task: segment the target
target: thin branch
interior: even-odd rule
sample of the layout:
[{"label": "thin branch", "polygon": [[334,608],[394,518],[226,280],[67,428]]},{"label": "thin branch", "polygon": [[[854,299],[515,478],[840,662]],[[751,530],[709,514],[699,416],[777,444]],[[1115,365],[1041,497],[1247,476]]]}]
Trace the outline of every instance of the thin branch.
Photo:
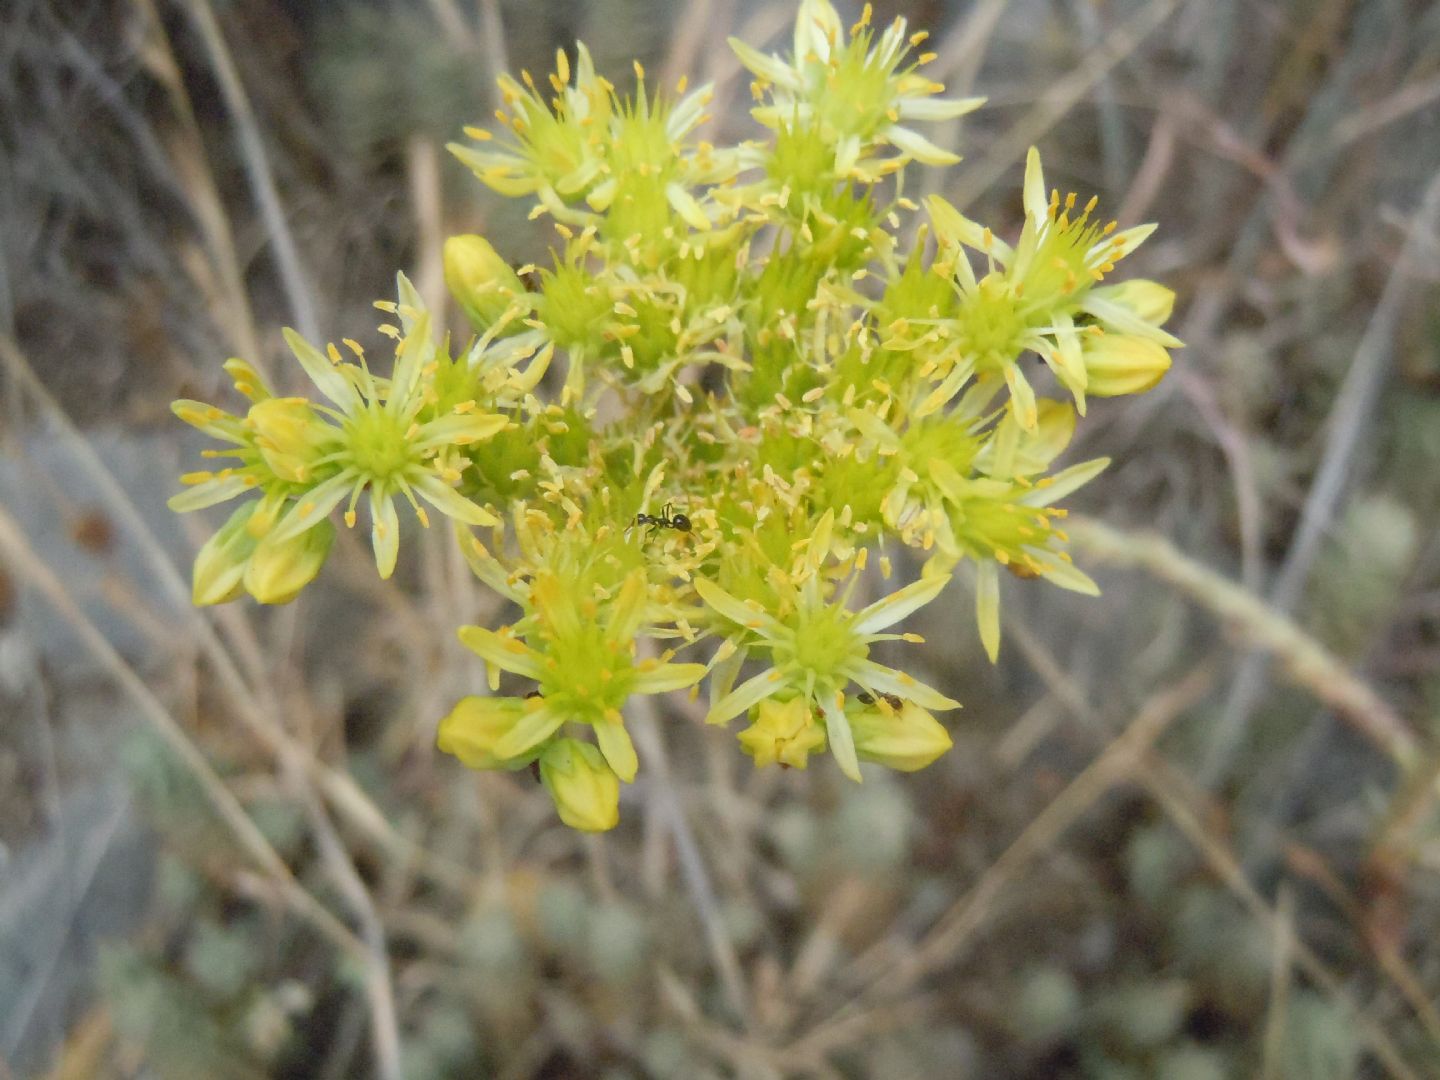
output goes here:
[{"label": "thin branch", "polygon": [[1090,519],[1074,519],[1069,530],[1073,539],[1090,557],[1117,565],[1140,567],[1176,588],[1244,636],[1251,647],[1281,659],[1286,675],[1343,716],[1402,766],[1413,764],[1417,757],[1417,738],[1406,723],[1370,686],[1347,670],[1345,663],[1279,612],[1238,585],[1190,559],[1156,534],[1123,533]]},{"label": "thin branch", "polygon": [[[1302,596],[1312,567],[1345,492],[1360,441],[1374,420],[1375,404],[1394,361],[1394,339],[1403,303],[1407,294],[1417,248],[1433,233],[1440,210],[1440,178],[1437,174],[1428,187],[1405,244],[1389,276],[1337,396],[1329,423],[1329,435],[1317,474],[1305,502],[1295,536],[1268,597],[1269,607],[1280,616],[1291,615]],[[1251,713],[1268,686],[1268,663],[1263,653],[1248,654],[1235,677],[1223,711],[1214,728],[1201,776],[1211,787],[1223,779],[1246,734]]]},{"label": "thin branch", "polygon": [[1143,10],[1121,22],[1077,68],[1055,81],[1041,99],[994,144],[988,153],[965,172],[949,198],[962,211],[982,193],[991,189],[1015,161],[1021,160],[1028,147],[1034,144],[1144,42],[1145,38],[1168,19],[1179,0],[1153,0]]},{"label": "thin branch", "polygon": [[426,850],[398,832],[352,777],[327,765],[278,726],[273,716],[256,707],[254,694],[212,626],[192,605],[189,589],[130,497],[38,378],[20,350],[8,339],[0,336],[0,357],[13,378],[42,408],[64,440],[70,445],[81,467],[92,478],[100,498],[122,530],[134,540],[143,563],[149,568],[160,590],[208,658],[240,719],[268,751],[278,756],[297,756],[326,798],[353,825],[380,845],[392,858],[412,861],[435,882],[463,895],[469,895],[475,885],[473,873]]},{"label": "thin branch", "polygon": [[264,142],[249,101],[218,22],[207,0],[189,0],[187,7],[209,54],[222,93],[235,123],[241,155],[249,182],[267,232],[298,330],[306,339],[317,340],[320,334],[312,290],[304,270],[277,191]]},{"label": "thin branch", "polygon": [[749,1028],[751,1020],[749,1005],[739,961],[722,919],[714,887],[676,789],[669,761],[659,729],[657,710],[651,698],[644,695],[633,695],[628,704],[633,719],[630,729],[645,760],[648,785],[656,804],[656,812],[667,825],[675,842],[681,873],[705,933],[705,938],[731,1010]]},{"label": "thin branch", "polygon": [[[1153,696],[1142,706],[1125,730],[1039,813],[964,895],[957,899],[917,944],[913,951],[901,957],[870,955],[859,957],[854,968],[882,966],[851,998],[857,1003],[901,996],[926,976],[955,961],[990,916],[1002,894],[1034,859],[1047,850],[1100,798],[1128,777],[1138,756],[1158,739],[1170,723],[1195,704],[1212,687],[1214,676],[1210,663],[1203,663],[1174,685]],[[803,1042],[821,1037],[824,1028],[843,1022],[857,1006],[852,1003],[804,1037]]]},{"label": "thin branch", "polygon": [[54,573],[34,552],[12,517],[0,507],[0,544],[21,579],[40,589],[94,657],[138,706],[143,717],[151,724],[195,778],[207,800],[244,849],[269,876],[287,905],[335,944],[361,959],[366,954],[360,941],[295,879],[289,868],[210,765],[206,758],[151,690],[92,623]]}]

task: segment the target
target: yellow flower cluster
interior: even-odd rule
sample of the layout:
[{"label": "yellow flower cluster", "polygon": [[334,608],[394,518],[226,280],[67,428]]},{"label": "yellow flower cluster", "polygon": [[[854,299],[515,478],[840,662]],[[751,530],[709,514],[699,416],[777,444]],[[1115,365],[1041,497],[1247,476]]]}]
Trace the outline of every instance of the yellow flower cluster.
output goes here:
[{"label": "yellow flower cluster", "polygon": [[[358,344],[318,349],[287,331],[287,341],[321,398],[277,398],[243,362],[227,365],[250,406],[242,417],[196,402],[177,402],[177,415],[224,443],[225,469],[191,475],[174,508],[187,511],[253,493],[196,558],[195,601],[213,604],[247,591],[262,603],[290,600],[317,574],[331,545],[333,510],[353,527],[363,494],[381,576],[397,565],[400,496],[427,525],[426,505],[446,516],[476,577],[515,605],[509,626],[461,628],[460,639],[486,663],[489,691],[463,698],[439,724],[439,747],[474,769],[534,769],[565,823],[586,831],[612,828],[640,762],[625,725],[628,700],[706,684],[705,719],[722,726],[743,718],[738,745],[760,766],[803,767],[825,750],[857,782],[863,761],[913,771],[942,755],[952,738],[932,713],[959,703],[875,656],[877,643],[921,641],[901,624],[943,593],[960,562],[974,563],[979,636],[993,659],[999,648],[1001,570],[1089,594],[1096,588],[1067,555],[1063,500],[1106,467],[1104,458],[1057,466],[1090,399],[1143,392],[1160,381],[1179,342],[1163,329],[1175,296],[1156,282],[1109,278],[1154,228],[1100,223],[1094,201],[1046,190],[1037,151],[1027,157],[1020,236],[1010,245],[936,195],[920,206],[903,196],[903,167],[959,161],[911,125],[968,114],[980,99],[951,99],[919,70],[930,58],[901,19],[876,33],[867,8],[847,33],[829,0],[801,0],[788,56],[730,43],[753,76],[762,139],[722,148],[697,139],[711,91],[657,91],[636,65],[633,93],[602,77],[582,45],[545,80],[504,78],[496,132],[474,128],[452,152],[495,192],[530,200],[559,236],[550,264],[513,268],[482,236],[453,236],[444,247],[446,282],[477,336],[453,357],[403,276],[388,333],[397,343],[390,375],[373,373]],[[894,553],[914,553],[914,580],[890,585]]]}]

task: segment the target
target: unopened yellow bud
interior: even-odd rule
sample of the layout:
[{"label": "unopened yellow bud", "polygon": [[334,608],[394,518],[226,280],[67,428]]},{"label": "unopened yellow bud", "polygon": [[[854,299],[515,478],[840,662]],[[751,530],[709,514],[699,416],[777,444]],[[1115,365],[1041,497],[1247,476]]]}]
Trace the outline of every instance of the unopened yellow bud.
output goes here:
[{"label": "unopened yellow bud", "polygon": [[567,825],[580,831],[597,832],[613,828],[619,821],[619,780],[596,746],[575,739],[563,738],[550,743],[540,758],[541,779],[554,801],[562,821]]},{"label": "unopened yellow bud", "polygon": [[306,483],[312,479],[310,472],[312,463],[326,452],[334,437],[333,428],[318,417],[306,399],[295,397],[263,399],[250,408],[248,418],[255,429],[257,445],[266,463],[278,478],[293,483]]},{"label": "unopened yellow bud", "polygon": [[297,536],[278,542],[268,537],[260,541],[249,559],[244,575],[244,588],[259,602],[265,604],[281,604],[291,602],[317,575],[326,560],[336,531],[329,521],[322,521]]},{"label": "unopened yellow bud", "polygon": [[1085,344],[1084,359],[1088,380],[1086,389],[1089,394],[1102,397],[1142,393],[1154,387],[1168,370],[1171,364],[1169,353],[1159,344],[1136,336],[1109,332]]},{"label": "unopened yellow bud", "polygon": [[259,502],[250,502],[237,508],[225,524],[205,543],[197,554],[192,573],[192,600],[197,607],[224,603],[241,595],[247,562],[257,545],[257,541],[248,533],[247,525]]},{"label": "unopened yellow bud", "polygon": [[440,721],[437,737],[438,748],[443,752],[453,755],[469,768],[489,770],[524,767],[535,757],[532,753],[517,759],[507,759],[494,754],[495,745],[513,729],[524,713],[524,701],[518,698],[469,696],[460,700],[448,715]]},{"label": "unopened yellow bud", "polygon": [[823,727],[815,721],[812,711],[803,699],[795,698],[784,702],[767,699],[758,705],[754,723],[736,736],[743,750],[754,759],[757,768],[774,764],[803,769],[807,766],[809,755],[824,748],[826,739]]},{"label": "unopened yellow bud", "polygon": [[446,240],[443,251],[444,276],[448,288],[478,330],[488,329],[526,291],[517,274],[483,237],[471,234],[454,236]]},{"label": "unopened yellow bud", "polygon": [[927,766],[953,746],[952,740],[945,728],[926,710],[911,702],[904,702],[897,711],[878,700],[873,704],[847,711],[857,754],[860,759],[903,771],[915,771]]},{"label": "unopened yellow bud", "polygon": [[1164,324],[1171,316],[1176,296],[1174,291],[1156,282],[1144,279],[1133,279],[1111,286],[1104,286],[1093,290],[1091,295],[1099,299],[1103,299],[1127,309],[1146,323],[1156,326]]}]

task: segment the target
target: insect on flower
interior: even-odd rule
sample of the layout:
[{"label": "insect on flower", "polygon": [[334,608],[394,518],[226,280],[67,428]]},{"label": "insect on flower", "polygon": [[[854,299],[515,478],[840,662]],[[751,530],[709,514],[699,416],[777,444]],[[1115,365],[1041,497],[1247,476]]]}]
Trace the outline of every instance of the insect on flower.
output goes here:
[{"label": "insect on flower", "polygon": [[[883,693],[878,696],[890,708],[897,711],[903,707],[903,700],[895,694]],[[857,701],[866,706],[875,704],[877,698],[864,690],[856,695]]]},{"label": "insect on flower", "polygon": [[638,526],[649,526],[651,532],[658,528],[669,528],[682,533],[689,533],[693,526],[687,515],[680,513],[671,514],[671,503],[666,503],[659,515],[651,515],[642,512],[637,515],[634,524]]}]

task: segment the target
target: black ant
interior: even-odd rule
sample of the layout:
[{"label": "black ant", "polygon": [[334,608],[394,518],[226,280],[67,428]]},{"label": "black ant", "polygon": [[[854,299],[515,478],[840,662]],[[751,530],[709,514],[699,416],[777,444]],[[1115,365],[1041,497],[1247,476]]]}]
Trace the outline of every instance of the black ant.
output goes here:
[{"label": "black ant", "polygon": [[[880,698],[892,709],[898,711],[903,707],[903,700],[895,694],[881,693]],[[867,706],[875,704],[876,698],[868,692],[862,691],[856,695],[857,700],[862,704]]]},{"label": "black ant", "polygon": [[634,524],[638,526],[649,526],[652,532],[657,528],[669,528],[682,533],[689,533],[693,526],[687,515],[680,513],[671,514],[671,504],[667,502],[658,516],[642,513],[637,515]]},{"label": "black ant", "polygon": [[[536,783],[542,783],[542,776],[538,758],[530,763],[529,769]],[[544,698],[542,692],[538,689],[533,689],[525,694],[525,700]]]}]

